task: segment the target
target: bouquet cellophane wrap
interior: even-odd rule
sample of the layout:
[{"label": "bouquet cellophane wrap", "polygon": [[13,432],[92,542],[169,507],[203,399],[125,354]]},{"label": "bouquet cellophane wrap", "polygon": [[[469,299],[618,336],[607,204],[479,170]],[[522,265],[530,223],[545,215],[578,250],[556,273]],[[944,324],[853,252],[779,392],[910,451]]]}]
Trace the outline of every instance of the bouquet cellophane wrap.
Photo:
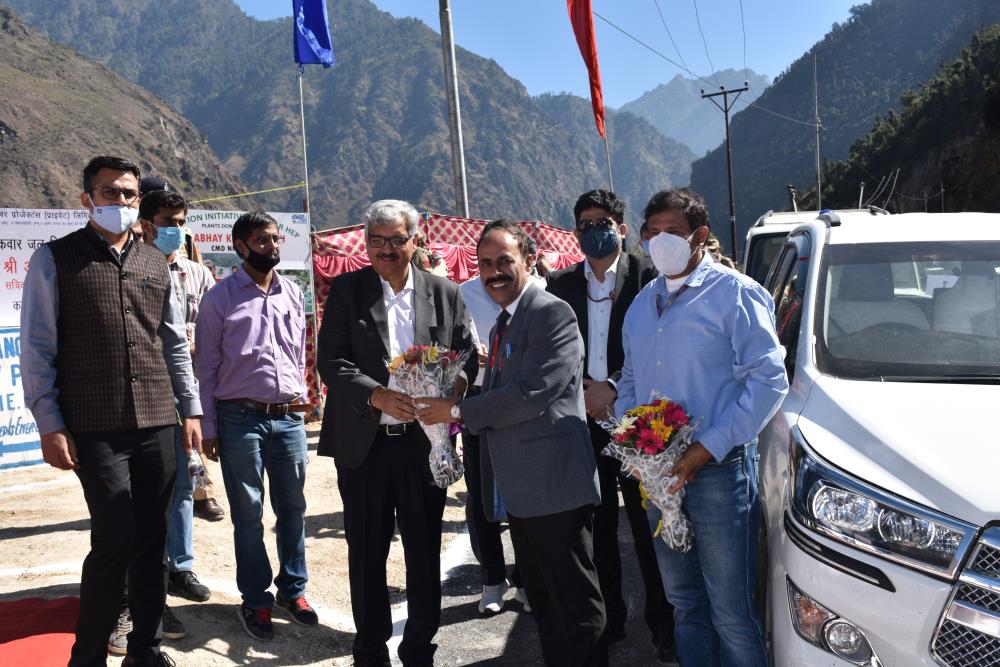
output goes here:
[{"label": "bouquet cellophane wrap", "polygon": [[[689,423],[673,427],[662,451],[651,453],[638,448],[617,443],[613,440],[602,450],[602,454],[620,460],[623,465],[623,473],[639,478],[644,507],[650,501],[661,511],[661,520],[654,537],[658,536],[671,549],[685,554],[692,548],[694,535],[691,523],[682,506],[684,489],[672,494],[667,490],[676,479],[673,469],[691,444],[699,424]],[[620,418],[612,417],[598,423],[613,437],[632,428],[635,421],[635,408]],[[655,394],[643,408],[662,400],[670,400]]]},{"label": "bouquet cellophane wrap", "polygon": [[[452,393],[453,386],[472,350],[461,352],[455,352],[439,346],[429,346],[421,348],[414,347],[393,359],[388,365],[390,375],[394,380],[400,391],[414,397],[445,397]],[[419,422],[430,442],[429,465],[434,484],[440,488],[446,488],[460,479],[464,473],[464,467],[451,439],[449,424],[429,425]],[[427,405],[417,403],[419,408]]]}]

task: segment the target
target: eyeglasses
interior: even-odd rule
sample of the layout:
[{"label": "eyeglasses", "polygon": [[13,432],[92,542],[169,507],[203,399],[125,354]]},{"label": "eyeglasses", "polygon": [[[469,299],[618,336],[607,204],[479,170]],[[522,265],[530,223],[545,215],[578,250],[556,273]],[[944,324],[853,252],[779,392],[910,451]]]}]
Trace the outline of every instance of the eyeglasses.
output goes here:
[{"label": "eyeglasses", "polygon": [[140,194],[137,190],[116,188],[116,187],[105,186],[92,189],[90,193],[98,193],[103,200],[117,200],[119,196],[123,197],[127,204],[133,203]]},{"label": "eyeglasses", "polygon": [[584,233],[595,227],[606,229],[611,229],[616,226],[616,222],[610,218],[602,218],[595,220],[588,220],[590,219],[581,220],[576,223],[576,227],[580,232]]},{"label": "eyeglasses", "polygon": [[251,237],[250,240],[253,244],[261,248],[265,248],[268,244],[279,245],[283,244],[285,241],[285,236],[281,235],[263,235],[256,237]]},{"label": "eyeglasses", "polygon": [[388,242],[394,248],[398,249],[404,247],[413,237],[413,235],[405,236],[399,236],[387,237],[376,235],[368,235],[368,241],[372,248],[383,248]]}]

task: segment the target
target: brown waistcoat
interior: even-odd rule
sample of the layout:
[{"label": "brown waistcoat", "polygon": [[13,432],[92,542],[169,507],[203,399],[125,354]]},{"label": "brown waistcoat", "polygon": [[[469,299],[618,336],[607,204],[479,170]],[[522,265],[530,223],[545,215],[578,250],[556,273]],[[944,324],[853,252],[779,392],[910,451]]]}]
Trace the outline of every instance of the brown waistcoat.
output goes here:
[{"label": "brown waistcoat", "polygon": [[170,278],[165,257],[157,248],[134,242],[120,268],[104,244],[91,230],[84,228],[49,243],[57,271],[59,304],[57,326],[58,341],[56,358],[58,403],[68,431],[77,432],[144,428],[176,424],[173,390],[157,331],[161,323]]}]

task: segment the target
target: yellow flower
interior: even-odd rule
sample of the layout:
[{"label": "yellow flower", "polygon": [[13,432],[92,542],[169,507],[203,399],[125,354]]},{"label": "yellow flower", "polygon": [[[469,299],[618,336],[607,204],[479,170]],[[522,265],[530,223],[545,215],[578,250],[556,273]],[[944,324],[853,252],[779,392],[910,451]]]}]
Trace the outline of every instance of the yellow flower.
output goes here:
[{"label": "yellow flower", "polygon": [[667,425],[660,419],[656,419],[651,424],[651,428],[656,435],[661,438],[663,442],[667,442],[672,435],[673,429],[671,426]]}]

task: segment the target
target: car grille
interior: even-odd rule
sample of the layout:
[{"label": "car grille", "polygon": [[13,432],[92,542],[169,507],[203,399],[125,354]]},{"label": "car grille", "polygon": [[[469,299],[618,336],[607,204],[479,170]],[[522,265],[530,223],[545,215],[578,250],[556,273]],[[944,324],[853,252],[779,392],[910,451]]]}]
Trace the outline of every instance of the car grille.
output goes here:
[{"label": "car grille", "polygon": [[1000,526],[985,531],[974,549],[970,564],[961,574],[940,622],[931,645],[931,652],[939,663],[948,667],[995,667],[1000,664]]}]

